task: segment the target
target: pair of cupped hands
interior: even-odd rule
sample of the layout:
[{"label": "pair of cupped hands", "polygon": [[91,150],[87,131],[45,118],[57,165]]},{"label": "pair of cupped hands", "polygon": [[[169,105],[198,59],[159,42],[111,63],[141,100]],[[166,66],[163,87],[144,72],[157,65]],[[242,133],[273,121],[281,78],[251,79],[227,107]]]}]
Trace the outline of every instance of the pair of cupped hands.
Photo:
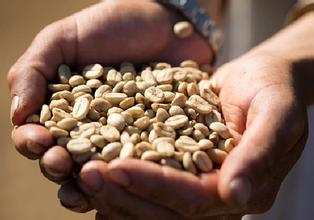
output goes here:
[{"label": "pair of cupped hands", "polygon": [[204,220],[209,219],[239,219],[247,213],[258,213],[266,211],[271,207],[281,183],[301,153],[307,137],[306,105],[302,101],[296,80],[292,75],[289,61],[272,53],[254,50],[219,68],[212,78],[216,81],[223,112],[227,125],[238,144],[226,159],[220,170],[197,176],[170,168],[139,160],[116,160],[108,164],[101,161],[92,161],[84,165],[77,180],[61,181],[69,174],[72,163],[71,158],[64,148],[55,146],[52,136],[44,126],[23,123],[28,115],[38,112],[46,97],[47,83],[55,78],[58,65],[64,63],[74,67],[81,67],[88,64],[97,63],[113,65],[128,61],[139,64],[151,61],[165,61],[175,64],[185,59],[191,59],[201,63],[207,63],[212,59],[213,54],[207,42],[197,33],[187,39],[177,39],[172,32],[172,25],[181,18],[175,11],[167,9],[155,2],[144,0],[117,1],[107,0],[48,26],[38,34],[28,49],[12,67],[9,72],[8,79],[12,96],[12,121],[15,126],[12,135],[17,150],[29,159],[40,159],[41,169],[45,176],[53,181],[61,183],[58,197],[64,206],[76,212],[86,212],[92,209],[97,209],[96,220],[115,219],[161,220],[190,219]]}]

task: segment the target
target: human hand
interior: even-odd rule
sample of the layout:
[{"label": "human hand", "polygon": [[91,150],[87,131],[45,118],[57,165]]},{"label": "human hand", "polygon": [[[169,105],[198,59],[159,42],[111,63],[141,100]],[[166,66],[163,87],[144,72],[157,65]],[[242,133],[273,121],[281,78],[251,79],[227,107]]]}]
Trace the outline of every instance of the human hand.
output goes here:
[{"label": "human hand", "polygon": [[290,63],[287,59],[271,54],[259,52],[260,53],[250,53],[220,68],[214,77],[219,90],[223,113],[228,127],[238,143],[237,147],[228,155],[220,170],[198,176],[143,161],[133,160],[116,160],[107,165],[101,162],[90,162],[83,167],[80,176],[81,186],[89,197],[91,202],[101,215],[114,219],[120,219],[113,214],[117,210],[125,216],[132,216],[136,219],[226,219],[230,218],[238,219],[244,214],[264,212],[271,207],[281,183],[302,152],[307,136],[307,124],[306,107],[302,95],[302,89]]},{"label": "human hand", "polygon": [[[138,1],[134,0],[125,1],[119,0],[107,0],[48,26],[40,32],[26,52],[11,68],[8,75],[8,79],[13,99],[12,106],[12,122],[20,127],[15,129],[12,136],[17,149],[25,156],[32,159],[40,158],[48,148],[54,144],[51,136],[47,129],[41,126],[28,124],[21,126],[28,115],[38,112],[46,97],[47,81],[55,79],[58,65],[65,63],[73,67],[79,67],[93,63],[99,63],[111,65],[118,64],[126,60],[135,63],[143,63],[151,61],[165,60],[175,63],[188,58],[193,59],[201,63],[208,63],[212,58],[212,53],[207,43],[202,37],[195,33],[189,39],[177,39],[172,32],[172,25],[181,17],[174,11],[170,11],[159,4],[151,1],[145,0]],[[59,162],[66,165],[57,166],[53,161],[57,160],[55,152],[63,151],[50,149],[49,155],[43,157],[42,162],[45,174],[50,172],[51,179],[58,180],[69,174],[69,169],[72,165],[71,161]],[[65,157],[69,157],[66,152],[61,152]]]}]

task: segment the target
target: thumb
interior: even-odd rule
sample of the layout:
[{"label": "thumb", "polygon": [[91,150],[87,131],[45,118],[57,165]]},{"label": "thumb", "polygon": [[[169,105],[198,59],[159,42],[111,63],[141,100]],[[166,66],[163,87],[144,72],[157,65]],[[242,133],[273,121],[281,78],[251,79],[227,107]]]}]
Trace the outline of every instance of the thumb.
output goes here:
[{"label": "thumb", "polygon": [[[67,31],[67,35],[64,34],[65,28],[64,21],[59,21],[48,26],[41,31],[36,37],[29,48],[26,51],[10,69],[7,78],[11,93],[12,100],[11,111],[11,117],[13,125],[20,125],[24,123],[27,116],[39,111],[41,106],[45,101],[47,89],[47,80],[51,80],[55,77],[58,66],[65,62],[71,63],[71,60],[63,54],[64,43],[68,37],[70,30]],[[66,54],[72,54],[68,49]]]},{"label": "thumb", "polygon": [[[306,117],[302,118],[305,114],[298,105],[292,96],[286,96],[287,92],[280,88],[279,92],[276,93],[272,88],[268,88],[256,95],[251,104],[247,114],[246,128],[238,145],[229,155],[226,159],[223,165],[219,176],[218,187],[219,194],[227,204],[238,207],[245,207],[250,199],[259,191],[266,186],[267,190],[272,190],[272,180],[278,180],[281,182],[290,169],[302,152],[302,147],[299,146],[300,142],[304,146],[304,138],[306,138]],[[287,156],[293,154],[293,159],[286,160]],[[265,204],[265,208],[269,209],[269,204]]]}]

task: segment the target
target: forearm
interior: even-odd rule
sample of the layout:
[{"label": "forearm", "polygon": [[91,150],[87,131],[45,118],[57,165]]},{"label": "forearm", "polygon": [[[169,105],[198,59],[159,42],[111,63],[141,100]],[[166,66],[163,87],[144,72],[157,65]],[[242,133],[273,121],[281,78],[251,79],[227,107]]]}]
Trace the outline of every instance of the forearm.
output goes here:
[{"label": "forearm", "polygon": [[314,27],[314,12],[310,12],[299,19],[292,24],[281,31],[277,34],[254,49],[249,53],[270,53],[276,56],[282,57],[291,63],[291,71],[297,79],[299,83],[303,97],[305,97],[305,102],[309,105],[314,103],[314,87],[311,82],[314,82]]}]

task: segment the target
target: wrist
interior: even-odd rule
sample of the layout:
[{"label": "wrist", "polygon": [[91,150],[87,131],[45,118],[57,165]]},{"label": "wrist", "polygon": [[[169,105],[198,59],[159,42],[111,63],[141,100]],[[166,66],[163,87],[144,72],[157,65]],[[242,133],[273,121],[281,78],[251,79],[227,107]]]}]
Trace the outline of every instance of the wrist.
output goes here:
[{"label": "wrist", "polygon": [[252,55],[257,54],[270,54],[285,61],[284,63],[288,64],[289,72],[294,75],[292,76],[295,80],[299,91],[306,104],[309,105],[314,103],[314,88],[311,84],[314,80],[314,41],[313,37],[314,33],[313,25],[314,21],[314,12],[310,12],[305,15],[283,30],[281,31],[273,37],[266,41],[248,53]]}]

